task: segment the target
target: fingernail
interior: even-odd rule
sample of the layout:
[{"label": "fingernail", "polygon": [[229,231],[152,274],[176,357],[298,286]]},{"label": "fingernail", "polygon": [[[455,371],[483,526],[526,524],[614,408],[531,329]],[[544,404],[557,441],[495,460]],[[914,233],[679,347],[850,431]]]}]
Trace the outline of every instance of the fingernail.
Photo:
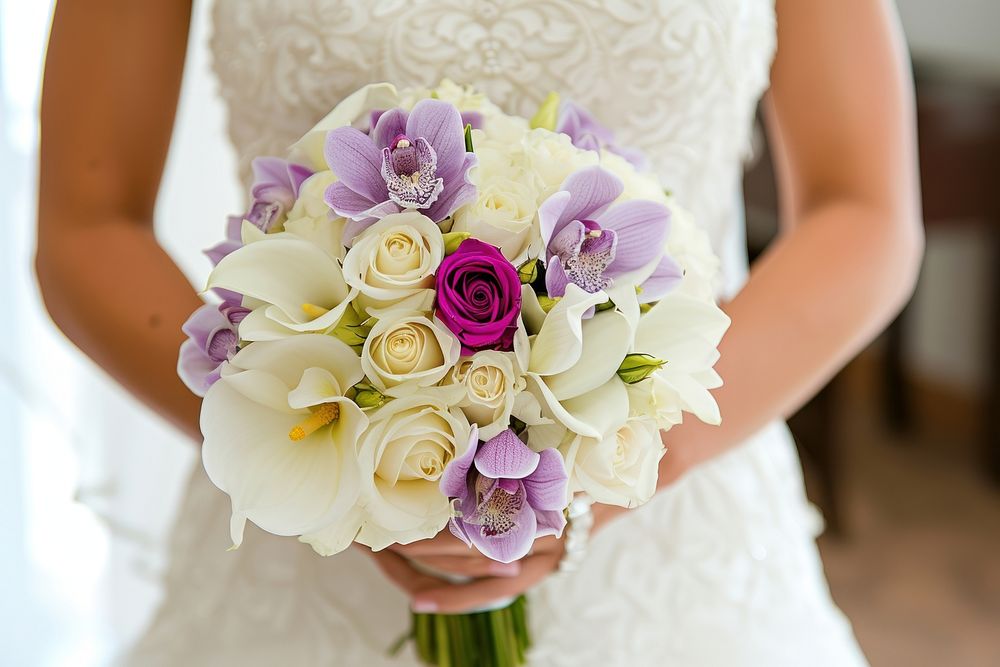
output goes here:
[{"label": "fingernail", "polygon": [[415,600],[412,605],[413,611],[417,613],[432,613],[437,610],[437,606],[433,601],[427,600]]},{"label": "fingernail", "polygon": [[513,563],[507,563],[495,562],[490,564],[490,571],[493,575],[509,577],[517,576],[520,572],[520,564],[515,562]]}]

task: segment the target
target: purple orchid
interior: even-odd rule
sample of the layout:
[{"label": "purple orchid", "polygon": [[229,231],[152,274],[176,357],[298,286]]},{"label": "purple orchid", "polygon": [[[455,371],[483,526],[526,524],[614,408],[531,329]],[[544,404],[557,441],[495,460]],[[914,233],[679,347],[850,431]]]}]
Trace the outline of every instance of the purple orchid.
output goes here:
[{"label": "purple orchid", "polygon": [[524,557],[537,537],[561,534],[566,522],[563,512],[567,504],[567,476],[562,457],[556,449],[546,449],[539,453],[533,451],[508,429],[478,446],[478,430],[474,425],[469,449],[445,469],[440,482],[441,491],[448,497],[457,499],[458,516],[452,518],[449,526],[452,533],[487,556],[500,562],[509,563]]},{"label": "purple orchid", "polygon": [[252,203],[244,218],[265,232],[284,222],[288,212],[293,206],[298,196],[300,186],[313,173],[309,168],[274,157],[260,157],[253,160],[251,165],[254,177],[254,182],[251,189]]},{"label": "purple orchid", "polygon": [[335,129],[328,134],[325,150],[326,160],[339,180],[327,189],[326,200],[334,212],[350,220],[344,231],[344,239],[348,246],[355,236],[382,217],[408,209],[416,209],[435,222],[443,221],[457,208],[475,198],[475,187],[468,179],[468,171],[476,162],[475,154],[465,151],[464,128],[460,114],[454,106],[439,100],[428,99],[418,102],[410,113],[398,108],[383,112],[368,135],[350,126]]},{"label": "purple orchid", "polygon": [[240,305],[239,301],[227,300],[219,304],[206,304],[197,309],[183,325],[182,330],[189,338],[181,345],[178,363],[178,372],[182,380],[189,389],[198,396],[204,396],[211,385],[220,378],[222,365],[233,357],[237,351],[239,339],[237,331],[239,323],[245,318],[250,310]]},{"label": "purple orchid", "polygon": [[570,282],[591,293],[610,288],[614,280],[646,266],[660,256],[653,272],[640,284],[639,303],[655,302],[680,283],[682,273],[680,267],[663,251],[669,231],[669,210],[661,204],[647,200],[630,200],[611,206],[623,191],[623,184],[615,175],[598,166],[583,168],[570,175],[558,191],[545,200],[538,210],[542,238],[546,246],[546,289],[550,297],[563,296]]},{"label": "purple orchid", "polygon": [[285,221],[288,212],[294,205],[302,183],[314,173],[309,168],[274,157],[260,157],[253,160],[251,164],[254,180],[251,190],[252,201],[248,211],[242,216],[231,216],[227,217],[226,239],[204,252],[214,266],[223,258],[243,245],[241,230],[243,220],[247,220],[263,231],[268,232]]},{"label": "purple orchid", "polygon": [[642,151],[634,148],[622,146],[616,143],[613,131],[597,121],[587,110],[571,101],[567,100],[560,105],[556,122],[555,131],[569,136],[573,145],[584,150],[591,150],[599,152],[602,148],[610,152],[621,156],[638,169],[645,170],[648,166],[648,162]]}]

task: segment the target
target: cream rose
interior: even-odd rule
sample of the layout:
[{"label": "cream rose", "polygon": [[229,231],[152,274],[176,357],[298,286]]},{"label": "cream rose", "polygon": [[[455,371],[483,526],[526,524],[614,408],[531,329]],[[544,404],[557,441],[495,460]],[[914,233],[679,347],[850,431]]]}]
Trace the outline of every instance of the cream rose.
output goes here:
[{"label": "cream rose", "polygon": [[446,327],[419,312],[400,310],[395,310],[382,314],[366,339],[362,349],[361,362],[364,371],[375,387],[382,391],[394,390],[394,394],[408,393],[434,384],[441,380],[458,361],[461,350],[461,343]]},{"label": "cream rose", "polygon": [[525,380],[516,373],[512,354],[486,350],[460,361],[448,376],[448,383],[464,387],[464,393],[458,404],[470,422],[478,425],[480,439],[488,440],[508,427],[516,396],[525,388]]},{"label": "cream rose", "polygon": [[570,491],[584,491],[598,502],[626,507],[634,507],[646,503],[656,491],[659,462],[665,451],[655,421],[646,416],[631,417],[601,438],[592,438],[568,432],[559,448],[570,472]]},{"label": "cream rose", "polygon": [[387,216],[369,228],[354,241],[343,262],[343,271],[347,283],[359,291],[358,307],[366,311],[385,307],[405,299],[415,308],[421,309],[430,303],[410,303],[414,299],[429,302],[432,298],[433,274],[444,256],[444,241],[440,230],[431,220],[419,213],[410,211]]},{"label": "cream rose", "polygon": [[471,233],[474,237],[498,247],[506,258],[518,266],[532,257],[538,257],[543,246],[535,222],[537,207],[537,192],[524,183],[524,179],[516,180],[481,171],[472,178],[478,185],[477,199],[472,203],[458,210],[455,215],[452,231]]},{"label": "cream rose", "polygon": [[470,445],[470,425],[459,409],[448,407],[444,391],[429,389],[420,394],[391,401],[371,415],[371,425],[360,440],[359,455],[362,485],[361,500],[365,517],[357,541],[377,550],[395,543],[404,544],[434,536],[447,524],[451,511],[449,501],[440,491],[438,485],[441,475],[450,462],[465,453]]},{"label": "cream rose", "polygon": [[538,129],[527,133],[522,140],[522,146],[527,165],[539,183],[539,201],[543,200],[556,191],[570,174],[580,168],[598,164],[600,158],[596,152],[583,150],[574,146],[567,135],[553,133],[546,130]]}]

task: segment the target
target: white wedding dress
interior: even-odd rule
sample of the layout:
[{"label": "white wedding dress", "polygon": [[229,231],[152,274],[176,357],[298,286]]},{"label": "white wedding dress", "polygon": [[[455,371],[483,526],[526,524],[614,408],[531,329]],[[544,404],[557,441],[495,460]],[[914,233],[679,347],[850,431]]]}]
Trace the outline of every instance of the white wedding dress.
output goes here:
[{"label": "white wedding dress", "polygon": [[[708,230],[724,262],[724,293],[735,293],[747,275],[740,191],[742,157],[747,153],[755,104],[766,87],[776,41],[773,0],[216,0],[212,49],[244,180],[254,155],[277,155],[348,93],[373,80],[405,85],[430,85],[444,77],[478,86],[505,110],[529,116],[550,90],[573,98],[618,132],[619,142],[645,149],[664,183]],[[786,426],[777,422],[733,450],[695,470],[597,535],[581,570],[551,577],[529,594],[534,639],[532,666],[846,666],[866,664],[846,621],[831,601],[814,540],[821,521],[805,499],[798,459]],[[137,665],[415,665],[409,649],[393,660],[385,651],[408,627],[407,601],[359,550],[324,559],[292,538],[277,538],[249,526],[243,547],[229,553],[229,499],[211,485],[198,466],[177,520],[163,604],[143,637],[124,661]]]}]

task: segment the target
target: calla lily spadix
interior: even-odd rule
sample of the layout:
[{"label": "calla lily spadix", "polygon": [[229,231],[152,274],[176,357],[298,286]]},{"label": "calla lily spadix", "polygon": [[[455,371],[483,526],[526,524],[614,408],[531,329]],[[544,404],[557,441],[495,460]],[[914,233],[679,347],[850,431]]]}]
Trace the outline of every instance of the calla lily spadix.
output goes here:
[{"label": "calla lily spadix", "polygon": [[341,535],[330,552],[347,547],[360,528],[353,515],[360,488],[356,445],[369,420],[358,406],[344,396],[363,376],[359,358],[349,346],[332,337],[307,333],[299,336],[252,344],[239,351],[204,398],[201,426],[205,439],[202,451],[204,466],[213,483],[232,497],[231,535],[234,546],[241,544],[247,519],[275,535],[301,535],[323,530]]}]

